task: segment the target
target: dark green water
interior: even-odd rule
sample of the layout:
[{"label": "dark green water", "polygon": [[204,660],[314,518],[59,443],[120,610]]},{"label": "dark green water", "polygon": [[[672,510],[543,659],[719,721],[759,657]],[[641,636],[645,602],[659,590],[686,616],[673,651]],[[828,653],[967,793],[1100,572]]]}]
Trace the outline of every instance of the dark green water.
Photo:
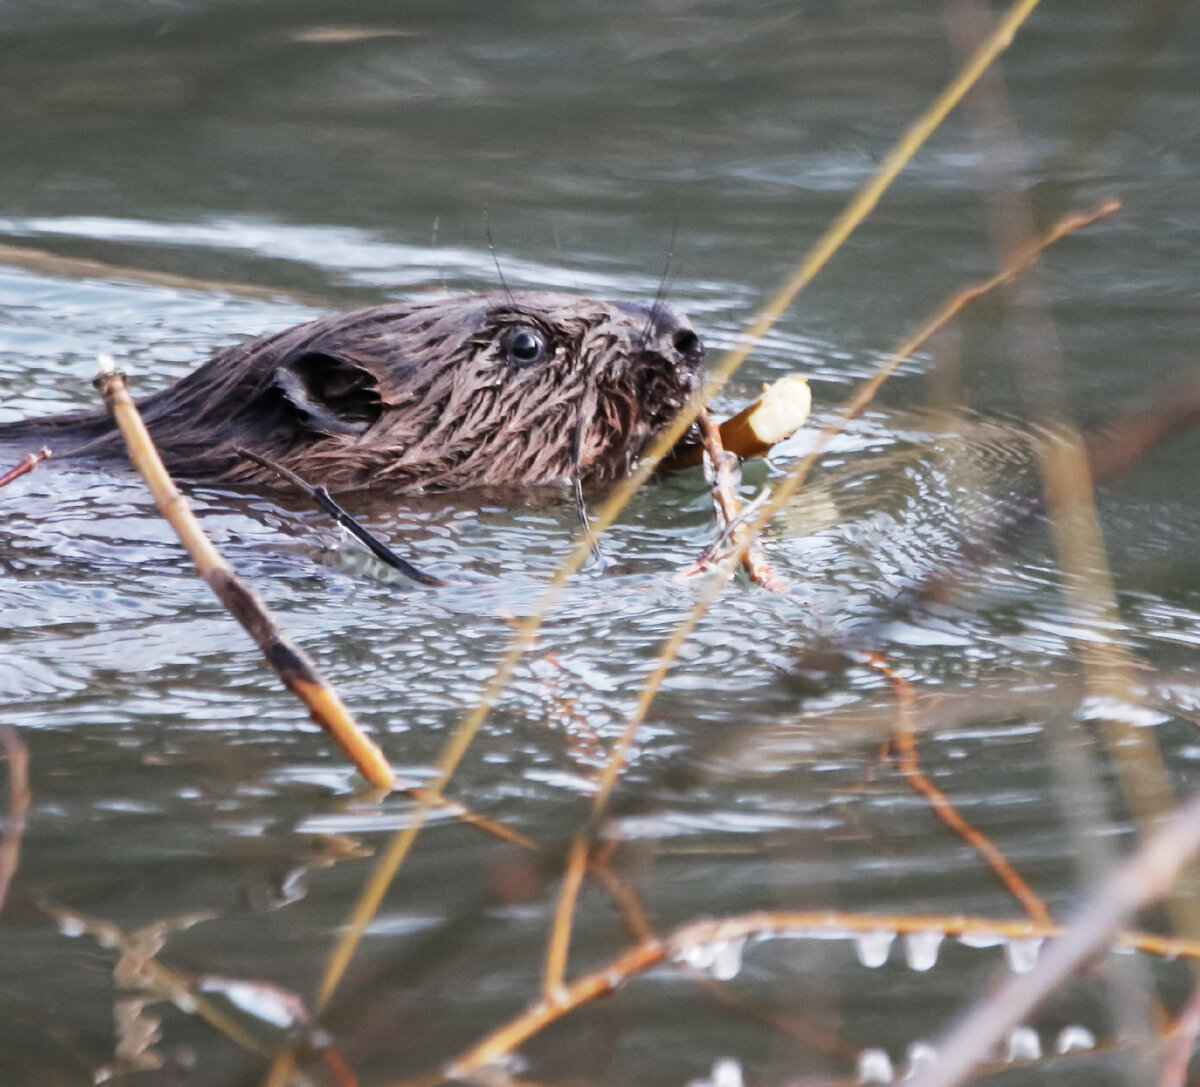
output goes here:
[{"label": "dark green water", "polygon": [[[0,243],[134,269],[266,288],[261,292],[157,285],[119,274],[80,277],[0,263],[0,418],[89,404],[96,353],[114,352],[141,392],[162,386],[219,347],[344,305],[497,286],[488,226],[507,282],[646,300],[669,268],[669,299],[694,319],[715,358],[954,72],[953,4],[709,2],[506,4],[15,2],[0,3]],[[1014,172],[1039,224],[1116,195],[1124,210],[1053,250],[1029,294],[981,303],[889,385],[767,545],[774,565],[811,595],[824,618],[737,580],[728,587],[655,701],[617,796],[617,863],[661,932],[697,916],[776,908],[1019,916],[1019,907],[878,754],[895,714],[881,678],[856,669],[824,677],[816,694],[799,666],[821,625],[847,630],[943,559],[985,513],[977,492],[1015,493],[1029,476],[1016,453],[1027,404],[1049,405],[1028,330],[1047,314],[1062,357],[1060,408],[1086,425],[1155,400],[1195,369],[1200,268],[1200,14],[1192,4],[1044,1],[1002,62],[1013,145],[977,111],[957,110],[734,380],[720,406],[738,405],[776,375],[809,374],[821,420],[945,295],[995,270],[987,196]],[[0,721],[17,726],[31,756],[33,799],[19,867],[0,925],[0,1084],[263,1084],[267,1062],[170,1002],[150,1004],[162,1039],[141,1047],[116,1023],[139,993],[92,934],[74,935],[63,909],[131,930],[202,913],[158,958],[194,986],[213,976],[279,986],[312,1003],[330,950],[373,865],[350,846],[378,851],[411,811],[403,798],[374,804],[197,579],[137,481],[121,470],[51,464],[0,492]],[[1159,745],[1180,795],[1200,777],[1198,437],[1185,435],[1100,496],[1121,626],[1083,631],[1064,603],[1047,534],[973,570],[954,599],[871,636],[923,696],[925,769],[1065,919],[1108,857],[1136,838],[1080,677],[1079,638],[1118,640],[1141,662],[1144,703],[1123,711]],[[569,503],[362,499],[353,506],[372,527],[456,585],[428,591],[401,583],[339,540],[317,513],[258,491],[190,490],[206,529],[326,672],[402,773],[424,775],[487,678],[577,526]],[[861,1049],[883,1049],[901,1077],[911,1045],[929,1041],[1008,969],[1003,949],[944,942],[932,970],[909,969],[900,940],[881,967],[850,938],[753,942],[727,989],[747,1006],[718,1003],[672,966],[564,1020],[524,1047],[507,1070],[534,1083],[733,1084],[732,1060],[747,1085],[853,1083]],[[618,734],[657,649],[699,591],[666,578],[713,538],[704,481],[693,472],[646,488],[607,540],[610,569],[576,578],[450,787],[455,798],[558,849],[586,815],[597,749]],[[433,1070],[536,997],[559,871],[442,818],[424,831],[320,1023],[365,1086]],[[1155,1057],[1134,1030],[1153,1000],[1176,1012],[1192,982],[1184,966],[1137,956],[1132,977],[1102,965],[1029,1020],[1045,1057],[1003,1066],[1003,1084],[1155,1083]],[[571,970],[601,965],[629,941],[601,887],[589,883],[580,903]],[[751,485],[784,472],[809,439],[801,436],[746,473]],[[911,408],[948,406],[964,441],[942,438]],[[267,1048],[283,1034],[211,997]],[[1078,1026],[1102,1049],[1053,1056]],[[314,1061],[312,1083],[337,1082]]]}]

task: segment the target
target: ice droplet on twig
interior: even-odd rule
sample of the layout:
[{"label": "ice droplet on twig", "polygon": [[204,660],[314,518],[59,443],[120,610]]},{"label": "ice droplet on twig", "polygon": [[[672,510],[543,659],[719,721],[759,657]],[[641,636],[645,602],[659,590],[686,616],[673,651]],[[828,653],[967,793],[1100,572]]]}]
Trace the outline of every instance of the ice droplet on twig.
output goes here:
[{"label": "ice droplet on twig", "polygon": [[869,968],[876,968],[882,966],[887,960],[893,943],[896,937],[896,932],[885,930],[873,930],[868,932],[860,933],[855,936],[855,941],[857,956],[862,965]]},{"label": "ice droplet on twig", "polygon": [[858,1060],[858,1082],[865,1085],[872,1084],[884,1085],[893,1083],[894,1073],[892,1064],[888,1055],[882,1048],[866,1048],[860,1052]]},{"label": "ice droplet on twig", "polygon": [[911,1080],[925,1070],[936,1064],[938,1057],[936,1047],[925,1041],[917,1041],[910,1044],[907,1051],[904,1080]]},{"label": "ice droplet on twig", "polygon": [[716,945],[709,943],[701,943],[684,947],[682,957],[686,964],[698,970],[707,970],[711,968],[716,955]]},{"label": "ice droplet on twig", "polygon": [[915,971],[924,972],[932,968],[937,962],[940,946],[944,939],[944,934],[939,931],[932,930],[907,933],[904,941],[906,961],[908,966]]},{"label": "ice droplet on twig", "polygon": [[716,952],[712,960],[711,971],[713,977],[720,981],[729,981],[737,976],[741,968],[743,950],[746,942],[743,937],[722,942],[716,947]]},{"label": "ice droplet on twig", "polygon": [[1093,1032],[1078,1024],[1065,1026],[1060,1032],[1056,1040],[1055,1049],[1057,1053],[1064,1054],[1077,1050],[1092,1050],[1096,1044]]},{"label": "ice droplet on twig", "polygon": [[1005,956],[1010,969],[1016,974],[1028,973],[1036,966],[1044,940],[1041,936],[1007,940],[1004,946]]},{"label": "ice droplet on twig", "polygon": [[743,1087],[743,1077],[740,1062],[733,1058],[720,1058],[715,1061],[709,1078],[704,1080],[694,1080],[689,1082],[688,1087]]},{"label": "ice droplet on twig", "polygon": [[1009,1062],[1026,1061],[1034,1061],[1040,1059],[1042,1055],[1042,1049],[1040,1039],[1036,1031],[1030,1026],[1020,1026],[1013,1029],[1008,1035],[1005,1059]]}]

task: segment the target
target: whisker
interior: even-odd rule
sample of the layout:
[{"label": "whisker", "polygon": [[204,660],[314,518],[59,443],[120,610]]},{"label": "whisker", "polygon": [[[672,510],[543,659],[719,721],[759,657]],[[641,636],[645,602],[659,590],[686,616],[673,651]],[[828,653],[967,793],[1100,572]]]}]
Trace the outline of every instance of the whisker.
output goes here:
[{"label": "whisker", "polygon": [[583,450],[586,422],[595,409],[596,399],[593,374],[589,373],[579,406],[574,433],[573,446],[574,471],[572,481],[577,512],[583,532],[588,541],[592,556],[598,567],[602,569],[607,565],[598,541],[592,532],[582,484],[583,466]]},{"label": "whisker", "polygon": [[484,213],[485,221],[485,233],[488,245],[497,273],[501,286],[511,306],[516,304],[514,298],[501,268],[491,229],[489,212],[485,209]]},{"label": "whisker", "polygon": [[667,296],[674,282],[672,271],[678,234],[679,222],[679,214],[677,210],[673,223],[667,257],[654,301],[650,308],[647,323],[641,334],[642,346],[643,350],[649,341],[654,325],[665,304]]}]

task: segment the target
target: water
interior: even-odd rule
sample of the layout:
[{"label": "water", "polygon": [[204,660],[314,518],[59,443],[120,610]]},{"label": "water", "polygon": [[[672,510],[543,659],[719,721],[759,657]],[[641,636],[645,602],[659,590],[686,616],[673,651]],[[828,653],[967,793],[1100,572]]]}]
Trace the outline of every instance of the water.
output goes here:
[{"label": "water", "polygon": [[[0,243],[129,270],[79,276],[43,260],[0,265],[0,417],[90,405],[95,354],[116,353],[139,392],[160,387],[220,347],[343,306],[497,285],[488,229],[506,281],[644,301],[660,288],[696,322],[713,354],[730,341],[954,70],[943,4],[687,2],[516,5],[14,2],[0,10]],[[862,630],[918,690],[923,767],[1062,917],[1134,830],[1080,673],[1079,626],[1064,605],[1050,540],[1034,532],[1015,554],[975,567],[952,600],[884,629],[866,624],[1031,478],[1020,419],[1032,382],[1012,312],[991,299],[896,377],[769,536],[771,561],[812,597],[813,612],[735,581],[690,641],[642,729],[614,802],[624,839],[614,858],[660,932],[692,919],[770,908],[1019,917],[1019,907],[878,754],[895,721],[895,697],[873,672],[802,672],[819,632]],[[310,1012],[332,944],[409,801],[373,802],[196,578],[138,482],[121,469],[49,464],[0,493],[0,720],[16,725],[31,754],[33,806],[0,934],[0,1084],[88,1084],[107,1071],[142,1085],[263,1083],[265,1059],[175,1005],[199,993],[269,1049],[301,999]],[[1200,14],[1184,3],[1065,5],[1046,0],[1003,62],[1038,221],[1117,195],[1125,210],[1054,249],[1036,282],[1064,355],[1064,407],[1089,424],[1153,400],[1194,368],[1200,152],[1193,137]],[[425,777],[576,531],[570,502],[359,498],[351,510],[451,587],[415,589],[359,554],[317,512],[269,493],[200,486],[188,492],[213,539],[319,664],[404,775]],[[1033,944],[917,940],[864,964],[850,937],[755,940],[707,966],[746,1007],[735,1013],[677,967],[661,968],[524,1045],[513,1069],[539,1082],[813,1082],[855,1076],[860,1052],[902,1077],[971,998],[1033,958]],[[608,538],[609,571],[576,578],[453,782],[452,796],[557,850],[586,814],[595,774],[662,642],[694,600],[697,586],[666,580],[713,538],[703,480],[692,472],[647,487]],[[365,1085],[438,1068],[536,997],[559,869],[436,815],[370,924],[363,946],[319,1023]],[[996,268],[983,202],[997,163],[980,149],[974,115],[957,111],[732,382],[718,406],[727,411],[785,372],[809,375],[821,419],[946,295]],[[1183,436],[1100,496],[1124,642],[1142,666],[1131,726],[1155,739],[1181,792],[1198,778],[1196,647],[1200,642],[1196,436]],[[1145,1083],[1137,1040],[1113,1043],[1142,990],[1176,1010],[1192,983],[1184,965],[1122,956],[1121,991],[1099,974],[1074,980],[1015,1034],[1005,1083]],[[602,888],[589,882],[577,913],[571,973],[602,965],[629,942]],[[809,438],[746,470],[749,488],[783,472]],[[182,990],[133,966],[156,947]]]}]

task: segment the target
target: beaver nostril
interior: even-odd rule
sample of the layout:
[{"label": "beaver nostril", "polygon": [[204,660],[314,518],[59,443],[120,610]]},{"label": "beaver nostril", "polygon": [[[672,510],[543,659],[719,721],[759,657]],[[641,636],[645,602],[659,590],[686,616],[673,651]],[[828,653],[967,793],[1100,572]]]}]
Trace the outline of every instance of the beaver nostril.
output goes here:
[{"label": "beaver nostril", "polygon": [[696,333],[688,328],[677,332],[673,339],[674,348],[682,355],[689,358],[698,357],[703,354],[703,348],[700,340]]}]

